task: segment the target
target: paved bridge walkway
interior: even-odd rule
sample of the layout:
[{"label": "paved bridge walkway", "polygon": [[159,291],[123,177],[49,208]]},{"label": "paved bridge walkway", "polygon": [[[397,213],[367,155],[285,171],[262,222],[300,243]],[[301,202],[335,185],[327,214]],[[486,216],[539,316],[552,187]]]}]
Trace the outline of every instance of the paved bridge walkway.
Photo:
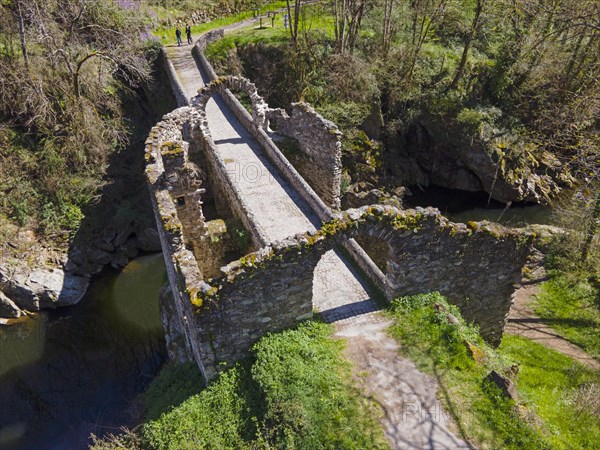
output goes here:
[{"label": "paved bridge walkway", "polygon": [[[389,439],[397,449],[445,449],[468,448],[466,444],[448,431],[444,417],[431,412],[442,411],[435,397],[437,388],[434,379],[417,371],[415,365],[398,355],[397,344],[382,331],[389,323],[380,312],[364,281],[338,252],[332,251],[325,254],[315,270],[313,293],[313,304],[325,321],[336,323],[337,336],[348,339],[347,353],[360,370],[369,372],[367,391],[376,398],[385,413],[382,421]],[[219,96],[215,95],[208,103],[206,110],[210,131],[217,148],[219,158],[226,164],[228,176],[247,203],[253,219],[271,242],[320,227],[321,223],[317,216],[298,194],[272,166],[258,144],[237,120]],[[190,99],[209,80],[197,65],[191,53],[192,46],[172,47],[166,48],[185,92]]]}]

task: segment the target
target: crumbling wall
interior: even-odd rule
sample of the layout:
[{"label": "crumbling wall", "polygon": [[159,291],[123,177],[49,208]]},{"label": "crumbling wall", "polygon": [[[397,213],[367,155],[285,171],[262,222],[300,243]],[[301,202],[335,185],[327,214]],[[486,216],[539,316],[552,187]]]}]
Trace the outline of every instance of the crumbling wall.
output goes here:
[{"label": "crumbling wall", "polygon": [[203,349],[197,331],[191,324],[189,319],[193,316],[193,303],[195,293],[199,290],[202,276],[194,255],[185,245],[183,237],[183,226],[177,215],[177,210],[174,198],[169,194],[168,183],[165,179],[165,169],[162,152],[165,142],[179,142],[183,140],[182,132],[184,124],[195,121],[198,117],[190,107],[182,107],[163,117],[162,121],[151,130],[145,144],[146,175],[154,213],[173,300],[172,304],[175,314],[162,308],[163,322],[166,315],[174,332],[172,341],[181,342],[181,334],[185,335],[185,351],[178,349],[177,353],[169,352],[171,358],[180,360],[183,354],[196,361],[204,377],[209,378],[215,375],[211,368],[205,369],[202,360]]},{"label": "crumbling wall", "polygon": [[267,116],[271,125],[279,134],[295,139],[298,145],[299,152],[287,155],[300,174],[304,177],[315,191],[328,206],[335,209],[340,209],[340,188],[342,168],[341,153],[341,133],[334,123],[325,119],[308,104],[303,102],[292,103],[290,115],[283,109],[268,109]]},{"label": "crumbling wall", "polygon": [[200,338],[211,342],[211,355],[203,361],[207,365],[217,367],[219,362],[230,364],[248,355],[249,348],[266,332],[288,328],[309,315],[312,307],[312,280],[315,267],[323,253],[352,238],[363,237],[384,241],[388,248],[384,290],[388,300],[401,296],[435,291],[439,291],[461,310],[466,320],[479,325],[482,336],[492,344],[499,343],[514,291],[514,286],[519,280],[531,239],[530,235],[521,230],[510,229],[490,223],[453,224],[433,208],[400,211],[392,206],[375,205],[345,212],[313,234],[307,234],[273,244],[230,264],[225,275],[205,285],[198,294],[198,314],[194,315],[195,325],[201,331]]}]

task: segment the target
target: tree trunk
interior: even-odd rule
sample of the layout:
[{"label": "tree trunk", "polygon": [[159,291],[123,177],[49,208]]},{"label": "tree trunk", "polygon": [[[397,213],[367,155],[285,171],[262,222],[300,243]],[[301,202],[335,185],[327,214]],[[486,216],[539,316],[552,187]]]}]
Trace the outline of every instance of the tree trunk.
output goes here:
[{"label": "tree trunk", "polygon": [[586,232],[584,241],[582,246],[581,255],[581,261],[586,262],[589,256],[594,238],[598,229],[598,226],[600,222],[600,190],[595,193],[594,203],[592,209],[592,213],[591,222]]},{"label": "tree trunk", "polygon": [[482,11],[485,5],[485,0],[477,0],[477,2],[474,19],[473,20],[471,29],[467,37],[461,59],[454,78],[449,87],[449,90],[455,89],[463,75],[466,64],[468,57],[468,53],[470,49],[471,44],[476,33],[479,27],[479,23]]},{"label": "tree trunk", "polygon": [[387,59],[387,54],[388,56],[392,35],[392,29],[393,31],[392,22],[392,17],[394,4],[394,0],[385,0],[384,11],[384,15],[382,27],[382,50],[384,59]]},{"label": "tree trunk", "polygon": [[21,48],[24,60],[25,67],[28,72],[29,70],[29,65],[28,54],[26,44],[24,22],[22,12],[21,4],[21,0],[16,0],[17,11],[18,17],[18,22],[20,38]]},{"label": "tree trunk", "polygon": [[[288,24],[293,45],[294,45],[295,48],[297,44],[297,29],[294,28],[294,26],[295,20],[293,23],[292,18],[290,0],[286,0],[287,13],[288,17]],[[298,4],[299,0],[295,0]]]}]

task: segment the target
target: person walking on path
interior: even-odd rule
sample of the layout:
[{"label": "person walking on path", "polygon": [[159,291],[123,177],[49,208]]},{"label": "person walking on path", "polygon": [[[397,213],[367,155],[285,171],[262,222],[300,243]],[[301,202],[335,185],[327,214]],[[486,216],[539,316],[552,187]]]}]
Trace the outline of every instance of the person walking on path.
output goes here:
[{"label": "person walking on path", "polygon": [[186,24],[186,26],[185,30],[187,38],[187,42],[188,44],[192,44],[192,37],[191,28],[189,24]]},{"label": "person walking on path", "polygon": [[182,35],[181,31],[178,26],[177,28],[176,26],[176,32],[175,32],[177,40],[178,47],[182,45],[182,38],[181,40]]}]

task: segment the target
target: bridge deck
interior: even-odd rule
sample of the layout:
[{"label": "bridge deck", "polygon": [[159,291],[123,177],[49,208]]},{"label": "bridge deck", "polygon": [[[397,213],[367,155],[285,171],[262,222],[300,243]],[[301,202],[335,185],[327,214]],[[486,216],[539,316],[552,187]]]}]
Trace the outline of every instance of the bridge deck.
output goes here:
[{"label": "bridge deck", "polygon": [[[320,226],[320,221],[296,191],[289,186],[266,158],[260,146],[239,122],[231,111],[217,95],[208,102],[206,109],[210,132],[217,147],[219,157],[227,168],[227,174],[242,197],[247,203],[256,225],[264,234],[272,242],[300,233],[306,232]],[[190,52],[191,47],[174,47],[170,51],[171,58],[186,93],[191,99],[204,84]]]},{"label": "bridge deck", "polygon": [[[366,390],[375,395],[385,412],[384,424],[386,434],[395,449],[446,449],[469,448],[467,444],[447,431],[445,417],[433,417],[431,411],[442,411],[435,397],[436,385],[434,380],[418,371],[412,363],[398,355],[396,342],[382,331],[390,323],[379,311],[379,307],[370,294],[364,281],[338,251],[328,251],[315,268],[313,288],[313,304],[326,322],[336,322],[337,336],[348,337],[348,355],[356,364],[359,370],[370,373]],[[247,201],[256,224],[261,227],[270,240],[273,241],[320,227],[320,222],[312,210],[272,167],[260,147],[238,121],[230,110],[217,96],[209,101],[206,109],[210,130],[221,158],[229,169],[227,173],[240,193]],[[187,95],[193,98],[206,80],[191,55],[191,46],[169,47],[168,52]],[[407,414],[406,405],[411,406]]]}]

